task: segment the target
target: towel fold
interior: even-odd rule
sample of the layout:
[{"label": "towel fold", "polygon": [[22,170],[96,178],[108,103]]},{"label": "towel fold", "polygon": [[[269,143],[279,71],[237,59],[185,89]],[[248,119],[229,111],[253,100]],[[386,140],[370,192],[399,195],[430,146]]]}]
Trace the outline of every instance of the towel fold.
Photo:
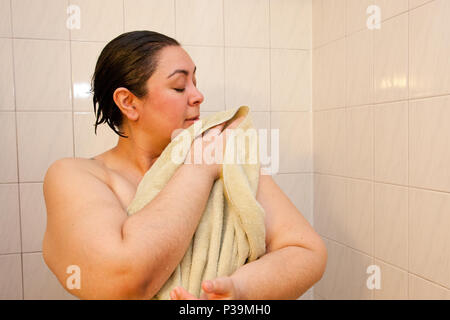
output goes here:
[{"label": "towel fold", "polygon": [[[202,290],[201,285],[202,281],[230,275],[241,266],[257,259],[265,253],[265,239],[264,210],[256,199],[260,170],[258,136],[251,120],[249,107],[242,106],[238,108],[216,113],[191,125],[184,133],[189,133],[190,145],[194,139],[208,129],[233,118],[243,117],[242,122],[233,130],[234,140],[227,139],[226,150],[224,154],[221,177],[214,182],[205,209],[184,257],[160,290],[153,298],[157,300],[170,300],[169,292],[177,286],[181,286],[199,299]],[[182,141],[181,134],[168,144],[158,159],[146,173],[138,186],[135,196],[127,210],[128,215],[132,215],[141,209],[153,199],[165,186],[178,168],[184,161],[189,150],[185,148],[181,153],[182,162],[173,159],[174,150],[180,150],[179,145]]]}]

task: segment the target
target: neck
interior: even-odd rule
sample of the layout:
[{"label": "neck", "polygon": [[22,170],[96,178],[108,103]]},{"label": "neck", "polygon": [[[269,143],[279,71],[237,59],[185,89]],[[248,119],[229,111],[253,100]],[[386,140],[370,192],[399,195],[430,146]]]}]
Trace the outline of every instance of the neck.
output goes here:
[{"label": "neck", "polygon": [[160,144],[149,142],[142,143],[138,140],[133,138],[130,134],[128,138],[119,137],[117,145],[110,151],[126,166],[128,171],[134,171],[138,175],[143,176],[157,160],[165,147]]}]

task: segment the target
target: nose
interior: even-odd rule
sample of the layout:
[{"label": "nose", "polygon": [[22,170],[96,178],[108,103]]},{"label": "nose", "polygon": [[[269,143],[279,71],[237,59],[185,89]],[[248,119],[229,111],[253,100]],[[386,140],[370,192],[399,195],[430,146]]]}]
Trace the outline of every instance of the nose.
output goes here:
[{"label": "nose", "polygon": [[190,105],[193,106],[198,106],[204,101],[204,97],[202,93],[201,93],[197,87],[194,87],[192,96],[190,98]]}]

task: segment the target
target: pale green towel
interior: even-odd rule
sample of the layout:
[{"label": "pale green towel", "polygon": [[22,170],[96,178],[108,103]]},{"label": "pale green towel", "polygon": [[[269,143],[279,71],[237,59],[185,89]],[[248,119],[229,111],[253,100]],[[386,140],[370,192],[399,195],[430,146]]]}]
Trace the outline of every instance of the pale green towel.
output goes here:
[{"label": "pale green towel", "polygon": [[[265,239],[264,210],[256,199],[260,168],[258,138],[256,138],[256,150],[250,150],[248,140],[245,144],[243,155],[246,162],[241,164],[236,161],[232,163],[224,163],[221,177],[214,182],[205,210],[185,255],[170,277],[153,299],[170,300],[169,292],[176,286],[181,286],[194,295],[200,298],[202,281],[230,275],[237,269],[244,264],[255,260],[265,253]],[[132,215],[141,209],[155,197],[164,187],[181,164],[171,157],[173,149],[182,139],[174,139],[164,150],[158,159],[143,177],[137,189],[136,195],[127,209],[128,215]],[[191,144],[193,139],[208,129],[229,119],[244,116],[243,120],[235,130],[235,145],[239,146],[238,140],[248,137],[250,132],[256,133],[251,120],[249,107],[245,106],[239,108],[216,113],[202,120],[201,125],[192,125],[188,128]],[[228,148],[224,156],[226,160],[230,153]],[[189,150],[183,153],[183,161]],[[227,147],[233,145],[227,141]],[[238,150],[234,149],[236,155]]]}]

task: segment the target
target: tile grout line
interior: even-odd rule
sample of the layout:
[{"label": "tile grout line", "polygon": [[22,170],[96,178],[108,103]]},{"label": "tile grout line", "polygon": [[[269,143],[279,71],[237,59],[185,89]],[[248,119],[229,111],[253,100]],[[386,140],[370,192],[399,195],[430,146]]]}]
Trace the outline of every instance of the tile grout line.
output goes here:
[{"label": "tile grout line", "polygon": [[222,1],[222,21],[223,35],[222,33],[223,39],[222,45],[223,59],[223,79],[224,83],[223,90],[224,94],[223,107],[224,110],[227,110],[226,87],[226,51],[225,32],[225,5],[223,1],[223,0]]},{"label": "tile grout line", "polygon": [[[75,157],[75,142],[74,115],[74,105],[73,84],[73,75],[72,54],[72,31],[73,30],[69,29],[69,52],[70,72],[70,91],[69,91],[71,103],[72,126],[72,147],[73,157]],[[67,4],[70,5],[70,0],[67,0]]]},{"label": "tile grout line", "polygon": [[[408,185],[403,185],[390,182],[373,180],[375,183],[382,184],[392,185],[393,186],[407,188],[412,188],[417,189],[423,191],[433,192],[446,194],[450,194],[450,191],[440,190],[427,188],[425,187],[412,186]],[[327,176],[336,177],[344,179],[359,180],[368,182],[372,181],[370,179],[357,177],[340,175],[331,173],[321,172],[314,172],[314,174],[322,175]],[[283,174],[295,174],[302,173],[300,174],[307,173],[308,172],[283,172]]]},{"label": "tile grout line", "polygon": [[[371,256],[372,265],[375,265],[375,198],[375,182],[374,184],[375,176],[375,116],[374,112],[375,106],[372,104],[370,107],[372,118],[372,150],[373,154],[372,173],[372,179],[371,184],[372,188],[372,192],[371,196],[372,200],[372,249],[372,258]],[[372,70],[371,78],[372,92],[372,103],[374,102],[375,94],[375,42],[375,31],[371,29],[371,34],[372,40],[371,38]],[[371,295],[373,301],[375,297],[375,291],[371,289]]]},{"label": "tile grout line", "polygon": [[409,125],[410,111],[409,112],[410,106],[410,95],[411,97],[410,90],[411,92],[410,83],[410,11],[409,9],[407,14],[408,20],[407,36],[408,44],[408,76],[407,80],[408,86],[407,116],[407,186],[408,184],[407,191],[407,236],[407,270],[407,297],[410,301],[410,285],[409,287],[410,279],[410,268],[409,264],[410,256],[409,250],[410,244],[410,207],[409,203],[410,191],[410,182],[409,178],[410,174],[410,129]]},{"label": "tile grout line", "polygon": [[13,19],[12,4],[12,0],[9,1],[10,7],[10,13],[11,17],[10,21],[11,27],[11,44],[13,71],[14,95],[14,109],[15,127],[16,139],[15,137],[16,147],[16,156],[17,188],[17,195],[19,214],[19,224],[20,246],[20,250],[21,272],[21,279],[22,295],[21,299],[24,300],[24,285],[23,262],[23,258],[22,227],[20,195],[20,181],[19,158],[18,133],[17,105],[17,87],[16,82],[15,67],[14,32]]},{"label": "tile grout line", "polygon": [[[269,15],[269,22],[268,20],[269,26],[269,77],[269,99],[268,103],[269,109],[269,128],[271,131],[272,127],[272,100],[271,102],[272,96],[272,85],[271,87],[272,81],[272,76],[271,72],[272,68],[271,60],[272,56],[271,54],[272,50],[271,27],[271,0],[268,0],[269,10],[268,9]],[[269,145],[272,149],[272,145],[271,136],[270,134],[269,141]],[[272,176],[272,171],[270,168],[271,176]],[[272,168],[272,164],[269,167]]]}]

